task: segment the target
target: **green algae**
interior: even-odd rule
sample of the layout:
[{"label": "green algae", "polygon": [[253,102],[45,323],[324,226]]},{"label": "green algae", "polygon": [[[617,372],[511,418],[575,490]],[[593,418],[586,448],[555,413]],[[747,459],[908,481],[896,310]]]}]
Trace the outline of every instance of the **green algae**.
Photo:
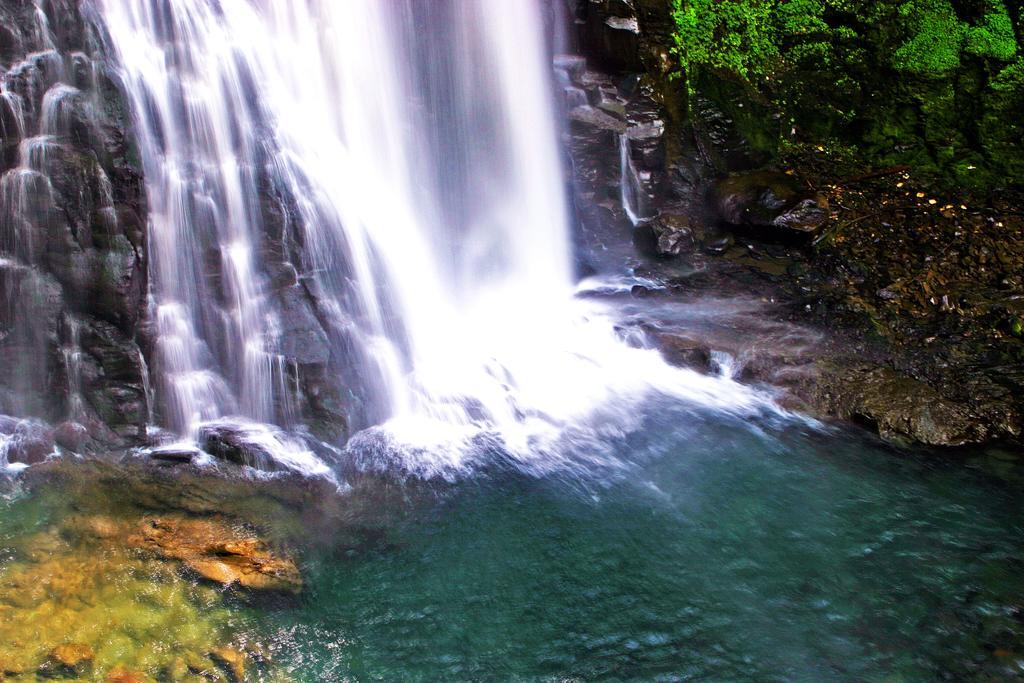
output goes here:
[{"label": "green algae", "polygon": [[52,653],[61,646],[78,645],[90,650],[89,674],[101,678],[119,668],[154,676],[170,669],[177,658],[198,658],[230,642],[245,620],[218,589],[186,577],[171,563],[141,557],[127,549],[99,547],[90,542],[70,541],[62,529],[51,527],[18,541],[14,561],[5,563],[0,571],[0,670],[12,680],[33,680],[52,671]]},{"label": "green algae", "polygon": [[[284,519],[288,516],[250,485],[211,478],[180,477],[181,488],[173,492],[153,473],[86,463],[39,470],[38,480],[0,499],[0,680],[17,681],[64,679],[132,682],[177,681],[287,680],[270,665],[259,630],[260,610],[266,600],[247,590],[206,580],[172,549],[162,553],[142,532],[156,510],[163,520],[181,520],[182,544],[196,543],[196,528],[218,536],[227,547],[250,535],[245,522],[224,517],[236,497]],[[220,510],[209,510],[214,495],[221,498]],[[242,505],[243,514],[256,513]]]}]

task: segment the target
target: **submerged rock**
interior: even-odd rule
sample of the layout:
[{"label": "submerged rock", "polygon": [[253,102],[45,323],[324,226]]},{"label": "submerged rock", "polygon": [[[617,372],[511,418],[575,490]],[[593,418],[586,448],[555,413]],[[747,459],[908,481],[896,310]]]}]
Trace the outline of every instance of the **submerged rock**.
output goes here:
[{"label": "submerged rock", "polygon": [[106,683],[155,683],[155,679],[141,672],[131,670],[127,668],[118,666],[114,668],[111,672],[108,673],[105,679]]},{"label": "submerged rock", "polygon": [[272,553],[263,541],[246,532],[235,529],[216,519],[188,519],[166,517],[145,519],[137,531],[126,539],[128,545],[153,552],[161,557],[179,560],[202,577],[226,586],[236,584],[249,589],[291,592],[299,592],[302,588],[301,576],[295,561]]},{"label": "submerged rock", "polygon": [[246,673],[246,658],[245,654],[233,648],[218,648],[210,652],[210,658],[219,665],[230,673],[236,681],[244,681]]},{"label": "submerged rock", "polygon": [[91,646],[81,643],[71,643],[58,646],[51,651],[51,662],[71,675],[80,676],[86,674],[95,657],[95,652]]}]

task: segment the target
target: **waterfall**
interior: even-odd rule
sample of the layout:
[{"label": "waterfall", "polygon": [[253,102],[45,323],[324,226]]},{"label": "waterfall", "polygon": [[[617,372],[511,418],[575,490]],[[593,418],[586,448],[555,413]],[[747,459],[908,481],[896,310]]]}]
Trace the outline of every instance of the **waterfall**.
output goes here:
[{"label": "waterfall", "polygon": [[627,133],[621,133],[619,137],[620,169],[620,199],[623,209],[634,226],[639,225],[643,213],[640,199],[642,190],[634,162],[632,158],[630,142]]},{"label": "waterfall", "polygon": [[574,298],[568,214],[541,6],[532,0],[94,0],[133,108],[148,190],[152,312],[157,339],[153,382],[165,423],[183,434],[195,433],[201,424],[235,415],[259,422],[286,424],[297,417],[279,410],[288,397],[287,305],[270,290],[282,271],[292,272],[312,299],[334,356],[353,355],[362,386],[346,387],[367,403],[363,427],[379,426],[352,440],[355,446],[386,443],[413,449],[421,459],[461,457],[462,446],[485,434],[513,453],[530,454],[601,409],[628,412],[621,402],[655,388],[721,407],[756,404],[749,391],[665,366],[655,352],[626,346],[598,304]]}]

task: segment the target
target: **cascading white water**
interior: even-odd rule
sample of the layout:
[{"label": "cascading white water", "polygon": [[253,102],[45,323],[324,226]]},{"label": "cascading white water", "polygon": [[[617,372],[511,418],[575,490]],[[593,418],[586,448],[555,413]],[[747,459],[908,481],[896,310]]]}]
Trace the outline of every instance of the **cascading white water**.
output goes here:
[{"label": "cascading white water", "polygon": [[[487,433],[516,456],[545,451],[571,427],[627,414],[632,402],[652,388],[725,409],[752,408],[764,399],[726,380],[668,368],[656,353],[628,347],[596,304],[575,299],[568,217],[540,4],[531,0],[96,0],[135,110],[149,193],[151,282],[158,344],[157,387],[172,426],[184,432],[201,422],[237,412],[255,420],[274,420],[277,313],[267,297],[261,258],[260,172],[267,168],[272,183],[296,204],[302,248],[301,276],[319,296],[319,310],[352,338],[371,379],[363,391],[376,397],[372,420],[386,425],[353,440],[357,448],[384,438],[428,472],[459,465],[464,443]],[[224,274],[214,292],[204,271],[212,263]]]}]

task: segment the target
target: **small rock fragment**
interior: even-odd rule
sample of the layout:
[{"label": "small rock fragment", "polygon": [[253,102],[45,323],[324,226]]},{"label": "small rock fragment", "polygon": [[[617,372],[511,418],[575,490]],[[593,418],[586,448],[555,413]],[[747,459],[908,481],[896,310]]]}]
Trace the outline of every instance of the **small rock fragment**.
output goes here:
[{"label": "small rock fragment", "polygon": [[241,681],[245,678],[246,662],[246,658],[244,654],[232,648],[217,648],[210,653],[211,659],[225,669],[233,676],[236,681]]},{"label": "small rock fragment", "polygon": [[51,653],[51,661],[75,675],[82,675],[89,667],[95,657],[93,649],[88,645],[80,643],[71,643],[58,646]]}]

